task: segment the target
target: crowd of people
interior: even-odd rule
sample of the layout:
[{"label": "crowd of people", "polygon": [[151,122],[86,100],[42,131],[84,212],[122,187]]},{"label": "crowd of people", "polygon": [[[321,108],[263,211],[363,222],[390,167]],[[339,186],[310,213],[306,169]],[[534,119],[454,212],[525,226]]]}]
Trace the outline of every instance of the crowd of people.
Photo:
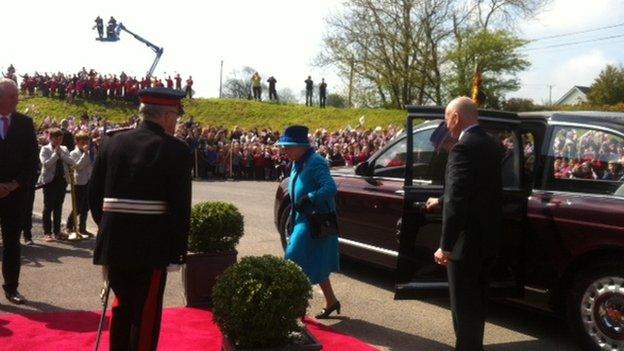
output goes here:
[{"label": "crowd of people", "polygon": [[[140,122],[138,116],[134,116],[122,123],[113,123],[95,116],[85,115],[78,117],[70,117],[60,120],[46,117],[37,128],[37,132],[41,165],[38,180],[40,187],[45,184],[44,207],[45,240],[49,241],[66,239],[68,232],[75,229],[73,215],[68,216],[68,230],[62,231],[60,227],[65,190],[68,185],[66,181],[70,166],[74,167],[79,213],[80,213],[78,227],[81,232],[86,232],[86,198],[83,194],[91,164],[97,154],[104,133],[112,129],[134,127]],[[223,180],[227,179],[242,180],[271,181],[282,180],[290,174],[290,161],[276,144],[280,137],[280,132],[268,128],[247,130],[240,127],[229,128],[213,126],[204,126],[192,120],[179,124],[175,135],[187,143],[194,157],[193,173],[197,179],[210,180]],[[366,129],[361,126],[357,128],[348,127],[334,132],[318,129],[311,133],[310,140],[319,154],[333,167],[346,166],[354,166],[365,160],[402,131],[395,126],[391,125],[385,128]],[[65,165],[63,169],[50,169],[45,165],[60,158]],[[32,224],[26,224],[29,228],[24,230],[26,242],[31,242],[30,231]]]},{"label": "crowd of people", "polygon": [[556,136],[553,144],[554,162],[554,177],[560,179],[567,179],[571,178],[578,179],[620,181],[624,180],[624,141],[608,133],[599,131],[591,131],[574,128],[561,129]]},{"label": "crowd of people", "polygon": [[78,97],[89,100],[97,101],[116,100],[136,101],[138,91],[150,87],[165,87],[185,91],[187,97],[192,99],[194,92],[192,75],[187,78],[183,86],[183,80],[178,72],[173,78],[169,75],[165,78],[143,76],[138,78],[127,74],[123,71],[119,74],[102,74],[93,69],[88,70],[84,67],[78,72],[73,74],[57,73],[50,74],[46,72],[20,75],[16,74],[14,66],[10,65],[4,76],[18,82],[18,76],[22,79],[19,84],[22,95],[27,96],[34,96],[53,97],[66,100],[71,102]]},{"label": "crowd of people", "polygon": [[[247,130],[237,127],[230,129],[224,127],[206,126],[190,121],[180,125],[176,133],[177,137],[186,141],[194,154],[195,161],[194,170],[196,177],[204,179],[216,179],[230,177],[237,179],[260,180],[281,180],[289,174],[289,161],[285,155],[281,153],[276,141],[281,137],[280,133],[269,128]],[[343,166],[354,166],[364,161],[400,132],[396,126],[391,125],[386,128],[378,127],[374,129],[354,128],[349,127],[333,132],[323,129],[318,129],[312,133],[310,137],[319,154],[324,157],[332,167]]]}]

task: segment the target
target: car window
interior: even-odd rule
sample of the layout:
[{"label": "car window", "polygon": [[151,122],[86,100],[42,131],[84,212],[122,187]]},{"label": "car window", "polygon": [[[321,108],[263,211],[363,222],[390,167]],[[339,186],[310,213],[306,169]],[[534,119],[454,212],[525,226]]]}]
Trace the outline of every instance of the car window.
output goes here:
[{"label": "car window", "polygon": [[[448,155],[456,141],[449,136],[431,139],[436,128],[414,132],[414,158],[413,179],[428,182],[432,185],[443,185],[445,176]],[[503,152],[502,166],[503,187],[519,187],[519,148],[515,135],[511,130],[499,125],[482,125],[486,132],[493,138],[498,141]],[[375,176],[403,178],[405,173],[405,161],[406,137],[388,149],[375,160],[373,166]]]},{"label": "car window", "polygon": [[624,161],[624,139],[619,135],[596,129],[564,126],[559,126],[554,128],[549,148],[545,184],[544,189],[562,191],[623,196],[622,183],[624,174],[622,165]]},{"label": "car window", "polygon": [[[373,163],[374,175],[380,177],[389,177],[404,178],[405,171],[407,138],[403,138],[383,152]],[[431,162],[434,151],[434,147],[430,139],[434,129],[432,128],[415,132],[413,149],[415,178],[420,179],[429,180],[426,173],[426,169]]]}]

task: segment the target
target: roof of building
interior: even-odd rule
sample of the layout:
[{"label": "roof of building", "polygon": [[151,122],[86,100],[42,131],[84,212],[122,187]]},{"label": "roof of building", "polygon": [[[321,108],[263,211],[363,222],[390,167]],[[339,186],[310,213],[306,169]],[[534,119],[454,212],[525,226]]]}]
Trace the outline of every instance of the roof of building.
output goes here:
[{"label": "roof of building", "polygon": [[573,92],[578,91],[585,95],[587,95],[590,91],[590,87],[582,86],[573,86],[570,90],[563,95],[560,99],[559,98],[555,104],[556,105],[561,105]]}]

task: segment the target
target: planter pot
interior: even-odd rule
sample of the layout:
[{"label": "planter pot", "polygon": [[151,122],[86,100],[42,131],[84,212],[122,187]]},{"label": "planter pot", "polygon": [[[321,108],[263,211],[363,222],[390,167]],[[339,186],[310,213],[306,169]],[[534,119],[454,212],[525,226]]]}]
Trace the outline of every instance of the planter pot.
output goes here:
[{"label": "planter pot", "polygon": [[303,330],[303,337],[305,341],[304,343],[296,345],[289,345],[281,347],[273,348],[251,349],[240,349],[235,347],[228,337],[224,333],[223,338],[222,347],[222,351],[317,351],[322,349],[322,344],[317,340],[315,336],[310,333],[305,327]]},{"label": "planter pot", "polygon": [[218,276],[222,274],[225,270],[237,262],[237,250],[220,253],[208,253],[204,254],[192,253],[187,256],[186,264],[182,271],[182,280],[185,290],[186,306],[193,307],[212,307],[212,291]]}]

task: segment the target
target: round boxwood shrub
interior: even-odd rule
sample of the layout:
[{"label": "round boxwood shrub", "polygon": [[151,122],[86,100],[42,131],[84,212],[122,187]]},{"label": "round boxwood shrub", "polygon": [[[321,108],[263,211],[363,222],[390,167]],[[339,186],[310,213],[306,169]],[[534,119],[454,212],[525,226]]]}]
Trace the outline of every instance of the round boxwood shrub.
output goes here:
[{"label": "round boxwood shrub", "polygon": [[195,253],[214,253],[234,250],[240,239],[244,233],[244,220],[243,216],[235,206],[229,203],[221,202],[203,202],[193,206],[191,213],[189,240],[189,251]]},{"label": "round boxwood shrub", "polygon": [[220,276],[213,291],[214,312],[214,319],[221,329],[238,348],[267,348],[284,346],[289,344],[294,333],[301,331],[297,319],[305,314],[308,305],[308,301],[312,296],[311,285],[307,277],[298,265],[292,262],[270,255],[259,257],[245,257],[237,264],[231,267]]}]

